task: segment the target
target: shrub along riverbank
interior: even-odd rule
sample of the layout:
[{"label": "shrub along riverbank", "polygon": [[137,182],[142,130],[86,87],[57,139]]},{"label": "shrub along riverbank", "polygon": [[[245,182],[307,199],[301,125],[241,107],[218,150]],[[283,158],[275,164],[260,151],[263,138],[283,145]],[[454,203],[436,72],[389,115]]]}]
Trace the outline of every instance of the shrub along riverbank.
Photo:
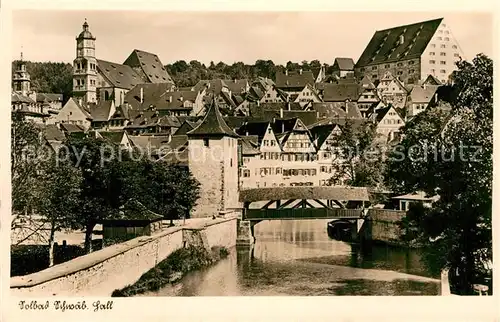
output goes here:
[{"label": "shrub along riverbank", "polygon": [[113,291],[112,297],[127,297],[132,296],[150,291],[156,291],[165,285],[177,282],[188,272],[209,266],[228,256],[229,252],[225,247],[212,247],[210,252],[203,247],[195,246],[190,246],[176,250],[156,266],[141,276],[137,282],[122,289]]}]

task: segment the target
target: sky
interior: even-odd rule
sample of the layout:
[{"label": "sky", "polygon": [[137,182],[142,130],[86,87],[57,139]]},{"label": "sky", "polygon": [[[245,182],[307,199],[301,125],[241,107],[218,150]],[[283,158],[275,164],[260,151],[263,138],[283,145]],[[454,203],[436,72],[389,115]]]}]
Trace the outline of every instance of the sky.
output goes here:
[{"label": "sky", "polygon": [[96,11],[18,10],[12,13],[12,59],[19,59],[22,49],[25,60],[40,61],[72,62],[76,54],[76,36],[81,32],[84,19],[88,21],[90,30],[96,39],[96,55],[98,59],[122,63],[135,48],[157,54],[164,65],[180,60],[197,60],[206,64],[220,61],[230,64],[239,61],[252,65],[257,59],[270,59],[276,64],[285,64],[289,61],[298,62],[317,59],[324,63],[332,64],[336,57],[349,57],[357,60],[376,30],[443,17],[463,50],[468,61],[480,52],[489,56],[493,56],[493,15],[482,12],[253,12],[194,12]]}]

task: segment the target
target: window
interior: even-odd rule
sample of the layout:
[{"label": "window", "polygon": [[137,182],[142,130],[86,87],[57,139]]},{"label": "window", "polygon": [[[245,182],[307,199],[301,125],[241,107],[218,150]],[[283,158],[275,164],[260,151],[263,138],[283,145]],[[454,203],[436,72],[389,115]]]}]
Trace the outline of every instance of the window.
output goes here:
[{"label": "window", "polygon": [[430,57],[431,56],[435,56],[435,52],[429,52]]},{"label": "window", "polygon": [[410,69],[409,72],[411,74],[412,74],[416,71],[414,69]]},{"label": "window", "polygon": [[431,64],[435,64],[435,60],[430,60],[429,63]]},{"label": "window", "polygon": [[435,69],[431,69],[431,71],[430,69],[431,73],[435,73]]},{"label": "window", "polygon": [[203,140],[204,144],[205,147],[209,147],[209,139],[208,138],[204,138]]},{"label": "window", "polygon": [[362,68],[361,67],[360,72],[364,72],[365,70],[365,68]]},{"label": "window", "polygon": [[446,52],[442,52],[441,51],[440,56],[446,56]]},{"label": "window", "polygon": [[377,70],[377,66],[372,66],[371,70],[372,69],[373,70]]},{"label": "window", "polygon": [[449,34],[449,31],[447,30],[446,29],[445,34]]},{"label": "window", "polygon": [[[398,71],[397,74],[397,75],[401,75],[404,73],[402,71]],[[395,88],[392,89],[395,90]]]},{"label": "window", "polygon": [[397,67],[399,67],[403,66],[403,63],[397,63]]},{"label": "window", "polygon": [[440,69],[440,73],[446,73],[446,70],[442,69],[441,71]]},{"label": "window", "polygon": [[445,44],[441,44],[440,48],[446,48],[446,45]]},{"label": "window", "polygon": [[438,40],[442,40],[442,37],[437,37]]},{"label": "window", "polygon": [[442,65],[445,65],[446,63],[446,61],[440,61],[441,66]]},{"label": "window", "polygon": [[390,68],[390,64],[386,64],[385,67],[386,68]]},{"label": "window", "polygon": [[412,65],[416,62],[412,61],[409,61],[408,64],[410,65]]},{"label": "window", "polygon": [[437,46],[435,44],[431,44],[431,48],[435,48]]},{"label": "window", "polygon": [[271,95],[269,93],[265,96],[269,98]]},{"label": "window", "polygon": [[373,78],[377,78],[379,76],[377,74],[373,74],[372,77]]},{"label": "window", "polygon": [[453,49],[457,49],[457,46],[455,45],[452,46]]},{"label": "window", "polygon": [[439,33],[443,33],[443,30],[439,30]]},{"label": "window", "polygon": [[454,53],[454,57],[459,57],[461,56],[457,53]]},{"label": "window", "polygon": [[450,40],[449,37],[445,37],[444,39],[445,41],[449,41]]}]

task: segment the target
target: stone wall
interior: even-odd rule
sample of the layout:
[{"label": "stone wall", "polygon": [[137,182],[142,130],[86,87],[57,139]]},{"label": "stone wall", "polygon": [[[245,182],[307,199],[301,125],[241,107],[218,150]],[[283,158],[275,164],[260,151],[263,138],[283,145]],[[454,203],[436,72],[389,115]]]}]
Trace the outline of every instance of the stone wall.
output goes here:
[{"label": "stone wall", "polygon": [[382,209],[370,209],[369,214],[370,220],[367,222],[369,226],[369,235],[368,239],[375,241],[379,241],[384,242],[390,244],[400,244],[401,229],[399,227],[398,222],[407,215],[405,211]]},{"label": "stone wall", "polygon": [[230,247],[236,245],[237,217],[217,219],[184,227],[176,227],[168,228],[152,236],[145,236],[136,238],[123,243],[114,245],[92,253],[33,274],[11,278],[11,294],[17,296],[110,296],[113,291],[134,283],[146,272],[163,260],[174,251],[189,244],[191,239],[186,238],[185,231],[194,229],[207,236],[201,239],[203,243],[208,243],[207,247],[218,246]]}]

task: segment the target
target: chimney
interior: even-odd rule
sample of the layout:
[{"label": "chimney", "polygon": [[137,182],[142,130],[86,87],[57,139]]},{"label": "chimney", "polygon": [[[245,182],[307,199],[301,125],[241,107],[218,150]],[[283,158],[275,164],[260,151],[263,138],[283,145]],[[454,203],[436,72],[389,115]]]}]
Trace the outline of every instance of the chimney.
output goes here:
[{"label": "chimney", "polygon": [[426,90],[427,89],[427,85],[425,82],[423,85],[423,89]]},{"label": "chimney", "polygon": [[404,34],[400,35],[399,40],[399,45],[402,45],[404,42],[404,35],[402,35]]},{"label": "chimney", "polygon": [[303,72],[302,68],[300,69],[299,70],[299,74],[302,75],[302,70]]},{"label": "chimney", "polygon": [[280,108],[280,118],[283,118],[283,108]]},{"label": "chimney", "polygon": [[140,103],[142,104],[144,101],[144,91],[142,86],[140,89]]}]

